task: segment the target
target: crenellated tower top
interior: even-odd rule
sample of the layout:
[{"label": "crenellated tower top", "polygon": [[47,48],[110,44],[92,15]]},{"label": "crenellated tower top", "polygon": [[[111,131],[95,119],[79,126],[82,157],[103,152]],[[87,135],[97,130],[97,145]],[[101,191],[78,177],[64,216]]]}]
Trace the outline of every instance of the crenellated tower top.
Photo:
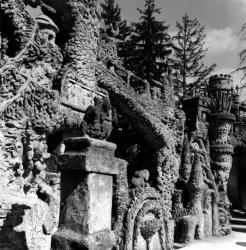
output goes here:
[{"label": "crenellated tower top", "polygon": [[212,113],[219,113],[221,112],[226,113],[230,113],[231,111],[232,104],[233,100],[233,79],[231,75],[227,74],[221,74],[219,75],[214,75],[210,77],[209,81],[208,92],[209,96],[211,99],[211,107]]},{"label": "crenellated tower top", "polygon": [[208,90],[209,92],[213,91],[222,90],[231,90],[233,87],[233,79],[231,75],[227,74],[221,74],[217,75],[214,75],[210,77],[209,82],[209,86]]}]

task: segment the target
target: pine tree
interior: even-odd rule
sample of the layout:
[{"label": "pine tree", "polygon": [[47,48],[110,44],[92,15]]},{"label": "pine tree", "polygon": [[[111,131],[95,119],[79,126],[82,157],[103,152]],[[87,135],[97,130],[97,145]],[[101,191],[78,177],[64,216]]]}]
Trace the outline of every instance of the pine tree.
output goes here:
[{"label": "pine tree", "polygon": [[178,30],[176,34],[173,39],[173,47],[174,51],[173,66],[177,71],[177,80],[176,82],[178,91],[180,92],[183,99],[189,96],[190,93],[204,87],[203,85],[206,85],[206,81],[209,75],[214,69],[216,65],[214,64],[210,66],[204,66],[203,60],[206,54],[207,50],[205,47],[205,39],[206,35],[204,31],[204,27],[200,25],[197,19],[191,19],[186,13],[182,18],[182,22],[177,22],[176,26]]},{"label": "pine tree", "polygon": [[146,0],[144,10],[138,9],[140,15],[139,22],[133,24],[133,31],[131,36],[126,46],[126,50],[125,54],[124,63],[126,68],[132,71],[137,75],[144,79],[153,79],[158,80],[161,78],[161,74],[167,69],[167,65],[166,61],[167,55],[169,55],[171,51],[168,47],[170,39],[170,37],[167,32],[169,26],[165,25],[165,21],[158,21],[155,17],[161,13],[160,9],[156,8],[155,0]]},{"label": "pine tree", "polygon": [[124,41],[130,34],[131,30],[129,26],[127,25],[127,21],[121,19],[121,9],[120,9],[118,4],[115,3],[115,0],[105,0],[101,5],[102,10],[101,15],[105,23],[105,25],[112,25],[112,27],[116,30],[118,27],[119,29],[119,35],[116,36],[116,39],[117,38]]}]

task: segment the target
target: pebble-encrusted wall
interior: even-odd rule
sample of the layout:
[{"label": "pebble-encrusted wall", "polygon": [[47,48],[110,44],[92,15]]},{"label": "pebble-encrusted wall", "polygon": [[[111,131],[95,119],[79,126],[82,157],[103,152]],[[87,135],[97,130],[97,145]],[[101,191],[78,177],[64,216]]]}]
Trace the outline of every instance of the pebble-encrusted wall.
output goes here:
[{"label": "pebble-encrusted wall", "polygon": [[[230,77],[226,75],[212,77],[210,83],[210,90],[211,107],[202,110],[210,110],[209,123],[198,113],[195,117],[192,129],[185,127],[185,116],[183,111],[175,105],[172,72],[166,72],[160,82],[147,82],[123,68],[117,56],[117,40],[107,35],[107,27],[100,26],[100,15],[97,10],[98,1],[56,0],[29,1],[14,0],[8,1],[2,0],[0,7],[0,156],[0,187],[2,191],[0,197],[0,249],[50,250],[51,235],[58,229],[57,234],[66,235],[66,226],[71,224],[67,217],[58,223],[60,205],[65,210],[61,213],[69,218],[74,209],[68,204],[84,204],[89,214],[93,214],[94,208],[89,206],[90,200],[83,200],[79,192],[71,194],[72,203],[67,202],[65,207],[60,198],[60,188],[63,194],[76,188],[70,179],[60,187],[60,181],[61,160],[67,155],[66,144],[71,140],[69,158],[77,164],[77,151],[83,156],[86,152],[78,142],[91,141],[101,157],[97,160],[98,168],[107,170],[108,188],[113,191],[112,197],[106,197],[113,202],[107,205],[107,211],[112,211],[111,221],[103,231],[97,232],[103,225],[92,224],[90,218],[86,218],[93,229],[93,238],[83,221],[83,240],[89,244],[90,239],[110,241],[108,248],[129,250],[134,249],[172,249],[174,240],[189,243],[195,238],[200,238],[229,233],[228,217],[229,205],[225,189],[232,160],[233,148],[230,143],[229,133],[235,118],[231,111],[233,96]],[[89,168],[85,171],[91,177],[80,182],[79,186],[94,202],[97,194],[96,178],[98,169],[92,175]],[[112,152],[109,159],[103,153],[105,148],[112,144],[103,141],[110,140],[117,144],[116,156],[123,159],[117,159],[117,167],[111,159],[116,159]],[[70,249],[81,244],[75,238],[65,246],[55,239],[53,249]],[[41,6],[43,13],[34,19],[27,10],[27,3],[34,7]],[[143,85],[140,90],[133,87],[131,83],[133,78]],[[87,158],[92,162],[83,162],[83,166],[93,166],[93,154]],[[72,228],[81,228],[77,221]],[[110,163],[116,169],[112,172],[109,168]],[[106,179],[101,172],[100,181]],[[87,191],[83,183],[91,188]],[[77,166],[73,165],[75,176]],[[103,210],[97,210],[103,217]]]}]

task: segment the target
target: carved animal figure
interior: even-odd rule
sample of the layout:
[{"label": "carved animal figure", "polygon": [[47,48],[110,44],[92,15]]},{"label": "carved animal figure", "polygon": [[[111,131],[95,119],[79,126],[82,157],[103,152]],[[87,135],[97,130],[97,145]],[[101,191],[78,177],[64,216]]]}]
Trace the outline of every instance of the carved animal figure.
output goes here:
[{"label": "carved animal figure", "polygon": [[135,172],[133,178],[132,176],[131,182],[133,186],[133,187],[137,188],[142,187],[146,187],[149,180],[150,174],[148,170],[146,169],[142,170],[140,170]]}]

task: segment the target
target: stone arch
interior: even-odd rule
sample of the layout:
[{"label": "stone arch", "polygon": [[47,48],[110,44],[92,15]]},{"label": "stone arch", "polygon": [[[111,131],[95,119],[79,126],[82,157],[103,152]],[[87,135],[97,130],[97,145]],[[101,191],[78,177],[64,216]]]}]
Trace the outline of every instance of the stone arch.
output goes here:
[{"label": "stone arch", "polygon": [[[150,249],[157,249],[164,250],[165,248],[166,238],[165,234],[166,230],[165,220],[163,214],[163,206],[161,202],[160,195],[152,188],[148,187],[137,194],[135,199],[132,202],[128,211],[126,219],[126,226],[124,248],[125,250],[129,250],[133,249],[135,250]],[[154,248],[150,247],[154,246]]]}]

